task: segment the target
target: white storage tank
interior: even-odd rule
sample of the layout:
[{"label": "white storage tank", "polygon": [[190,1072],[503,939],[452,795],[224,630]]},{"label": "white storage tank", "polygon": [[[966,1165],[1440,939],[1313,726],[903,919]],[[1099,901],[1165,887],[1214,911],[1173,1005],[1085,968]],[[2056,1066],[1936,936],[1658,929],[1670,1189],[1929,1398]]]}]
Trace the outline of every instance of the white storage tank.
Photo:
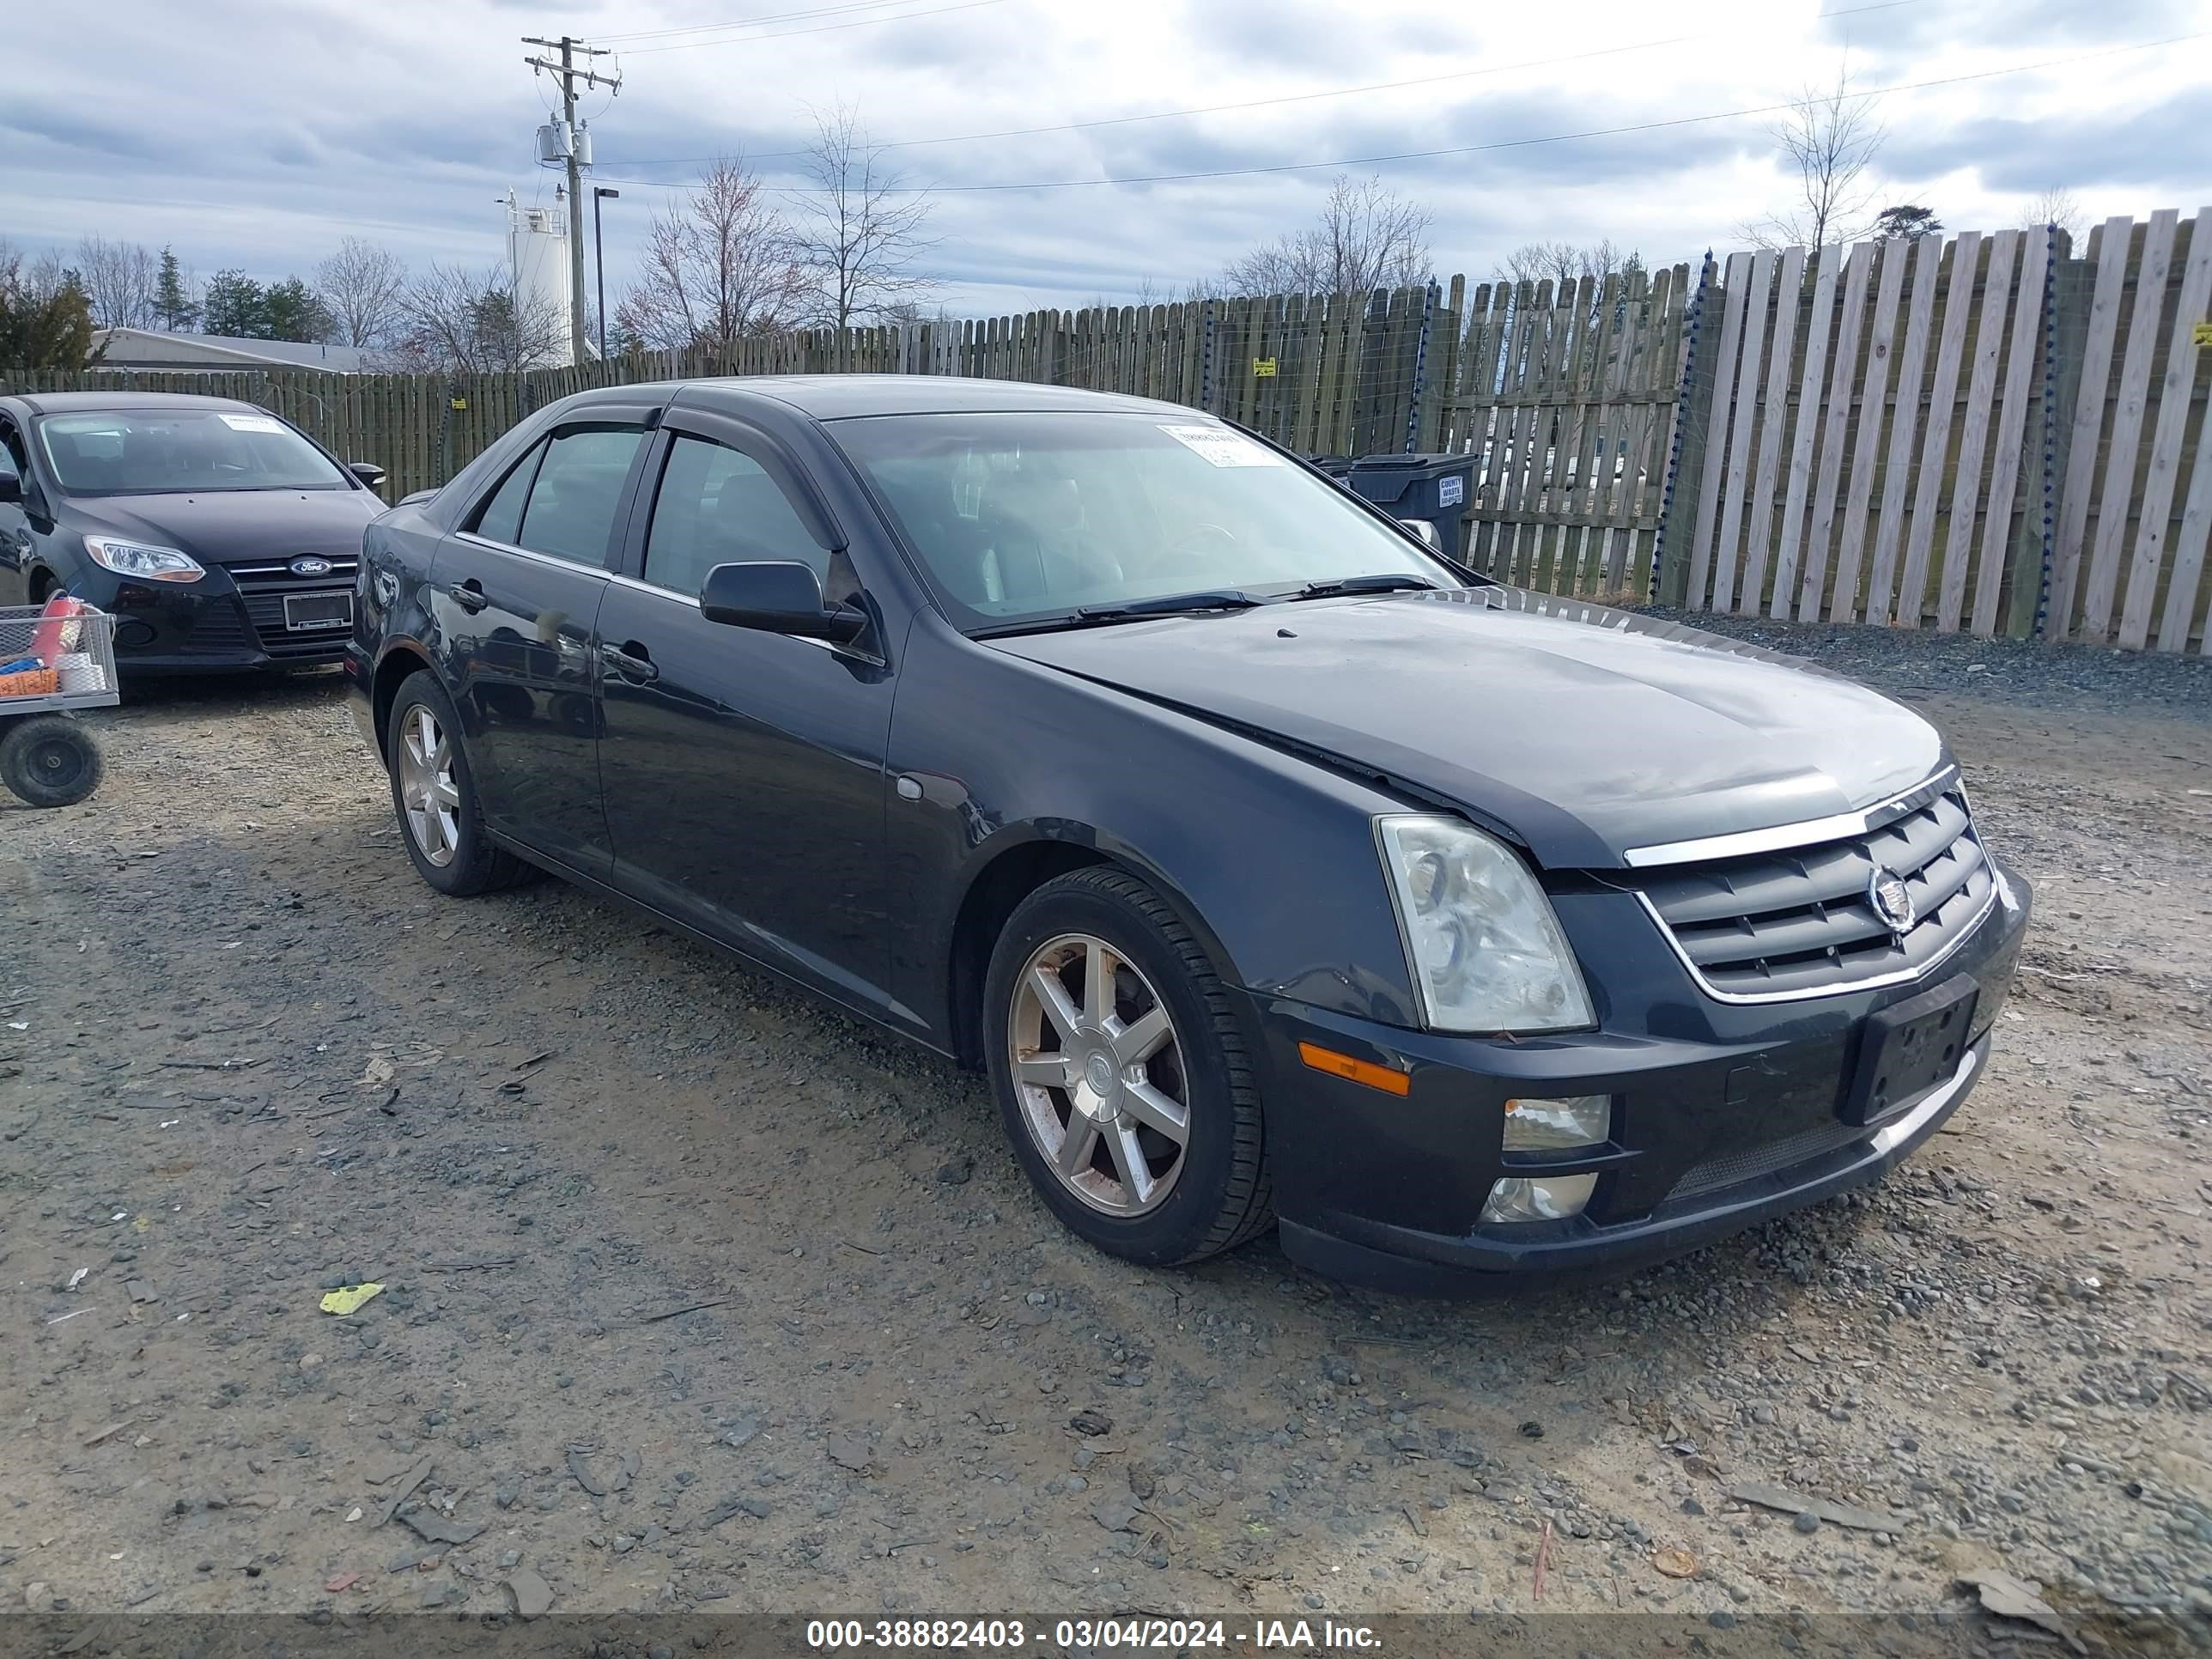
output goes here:
[{"label": "white storage tank", "polygon": [[574,362],[568,319],[572,289],[565,208],[558,206],[521,205],[511,191],[507,198],[509,266],[517,309],[526,338],[546,340],[550,348],[544,367],[567,367]]}]

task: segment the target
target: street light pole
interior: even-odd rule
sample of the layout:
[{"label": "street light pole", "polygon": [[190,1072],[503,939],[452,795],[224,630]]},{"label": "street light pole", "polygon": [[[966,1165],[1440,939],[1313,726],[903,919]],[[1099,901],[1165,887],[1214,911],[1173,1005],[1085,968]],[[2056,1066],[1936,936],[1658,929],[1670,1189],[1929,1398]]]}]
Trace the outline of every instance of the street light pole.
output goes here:
[{"label": "street light pole", "polygon": [[606,318],[604,270],[604,241],[599,204],[605,198],[619,198],[620,190],[594,185],[593,190],[593,214],[594,252],[597,277],[599,356],[603,363],[607,357]]}]

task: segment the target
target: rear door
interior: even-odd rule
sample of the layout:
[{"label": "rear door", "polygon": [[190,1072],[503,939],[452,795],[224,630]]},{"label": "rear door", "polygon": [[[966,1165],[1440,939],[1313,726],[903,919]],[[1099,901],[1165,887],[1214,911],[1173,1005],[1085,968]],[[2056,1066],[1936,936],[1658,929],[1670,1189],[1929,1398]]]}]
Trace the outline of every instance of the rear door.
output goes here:
[{"label": "rear door", "polygon": [[446,680],[459,706],[486,819],[500,830],[587,876],[605,879],[612,860],[601,799],[598,751],[598,623],[617,540],[647,437],[648,408],[608,405],[551,430],[527,452],[440,547],[429,587]]},{"label": "rear door", "polygon": [[887,784],[883,769],[894,690],[890,667],[873,653],[706,621],[696,598],[708,569],[720,562],[785,559],[812,564],[831,599],[854,596],[860,586],[847,556],[823,549],[790,493],[806,487],[772,441],[736,421],[672,409],[633,514],[630,569],[613,582],[600,613],[603,727],[601,768],[617,887],[881,1018],[911,1024],[913,1017],[890,1005],[883,844]]}]

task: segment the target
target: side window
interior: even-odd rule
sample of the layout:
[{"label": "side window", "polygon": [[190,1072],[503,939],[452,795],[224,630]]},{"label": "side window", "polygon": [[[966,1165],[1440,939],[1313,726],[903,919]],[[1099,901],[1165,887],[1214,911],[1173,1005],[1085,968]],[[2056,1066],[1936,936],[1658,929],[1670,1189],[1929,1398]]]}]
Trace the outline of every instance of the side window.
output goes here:
[{"label": "side window", "polygon": [[599,568],[606,566],[615,514],[635,454],[645,434],[641,428],[591,428],[555,434],[532,483],[515,544],[532,550]]},{"label": "side window", "polygon": [[473,530],[486,538],[512,545],[517,545],[524,503],[546,447],[542,443],[533,447],[511,471],[479,513]]},{"label": "side window", "polygon": [[29,471],[26,447],[13,422],[0,416],[0,465],[23,479],[27,489],[29,483]]},{"label": "side window", "polygon": [[754,461],[735,449],[690,436],[675,435],[672,442],[653,507],[644,559],[644,580],[689,595],[697,594],[708,572],[719,563],[768,561],[806,562],[828,583],[830,554],[818,546],[773,477]]}]

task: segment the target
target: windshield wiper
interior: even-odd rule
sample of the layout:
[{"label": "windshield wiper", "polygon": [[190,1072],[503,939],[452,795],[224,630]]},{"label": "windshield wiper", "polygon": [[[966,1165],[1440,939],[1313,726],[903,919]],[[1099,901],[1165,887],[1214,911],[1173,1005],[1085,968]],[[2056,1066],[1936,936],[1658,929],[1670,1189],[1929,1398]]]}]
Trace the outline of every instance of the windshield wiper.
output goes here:
[{"label": "windshield wiper", "polygon": [[1239,590],[1224,589],[1156,596],[1113,605],[1079,607],[1073,614],[1083,622],[1104,622],[1221,610],[1240,610],[1255,607],[1268,601]]},{"label": "windshield wiper", "polygon": [[1117,604],[1079,607],[1073,612],[1028,618],[969,630],[970,638],[987,638],[1105,624],[1143,619],[1244,610],[1275,602],[1272,599],[1233,588],[1155,596]]},{"label": "windshield wiper", "polygon": [[1307,583],[1294,594],[1285,597],[1298,600],[1351,595],[1382,593],[1400,591],[1435,589],[1438,584],[1413,574],[1392,573],[1360,575]]}]

